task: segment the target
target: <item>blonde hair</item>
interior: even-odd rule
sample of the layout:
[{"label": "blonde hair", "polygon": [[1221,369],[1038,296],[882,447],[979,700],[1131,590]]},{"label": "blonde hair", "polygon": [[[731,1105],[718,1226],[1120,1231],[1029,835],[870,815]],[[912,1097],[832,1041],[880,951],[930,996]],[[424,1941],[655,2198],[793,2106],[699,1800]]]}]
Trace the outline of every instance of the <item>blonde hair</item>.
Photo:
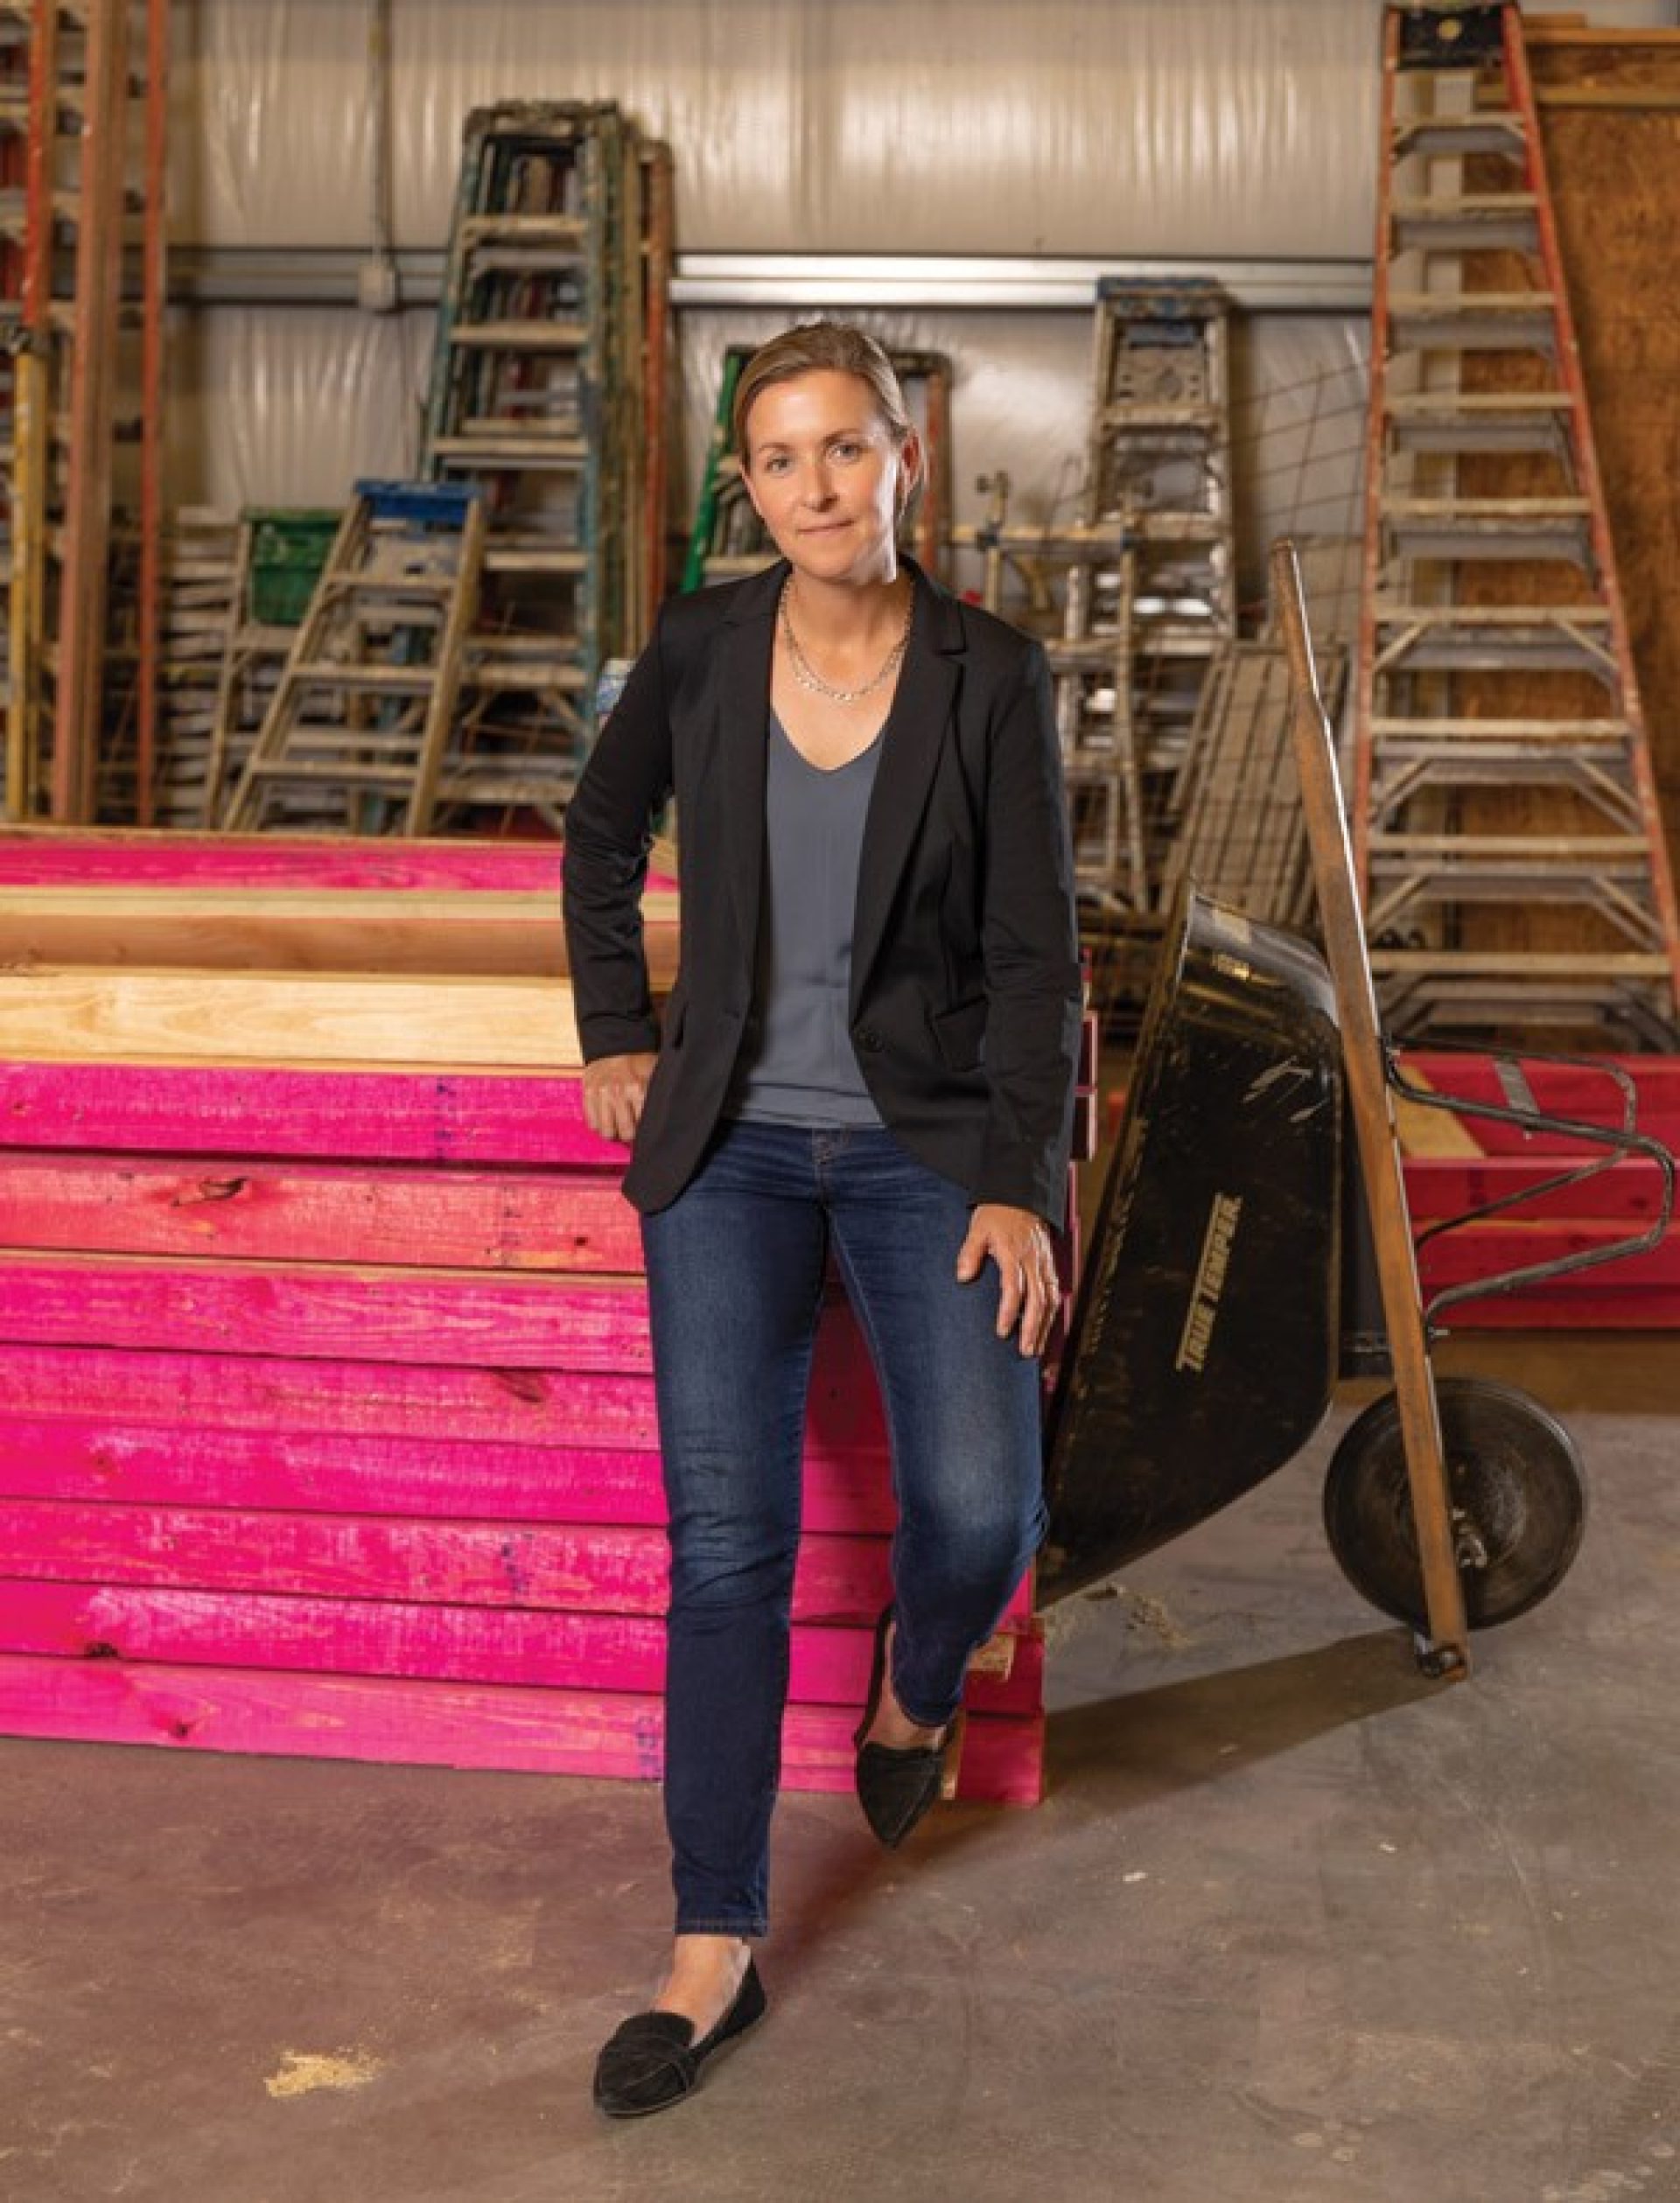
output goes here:
[{"label": "blonde hair", "polygon": [[751,463],[746,429],[752,407],[766,388],[815,372],[833,371],[852,375],[867,387],[878,416],[896,447],[901,451],[914,430],[895,371],[885,349],[873,337],[853,325],[821,320],[788,328],[752,353],[738,381],[732,409],[734,444],[745,467]]}]

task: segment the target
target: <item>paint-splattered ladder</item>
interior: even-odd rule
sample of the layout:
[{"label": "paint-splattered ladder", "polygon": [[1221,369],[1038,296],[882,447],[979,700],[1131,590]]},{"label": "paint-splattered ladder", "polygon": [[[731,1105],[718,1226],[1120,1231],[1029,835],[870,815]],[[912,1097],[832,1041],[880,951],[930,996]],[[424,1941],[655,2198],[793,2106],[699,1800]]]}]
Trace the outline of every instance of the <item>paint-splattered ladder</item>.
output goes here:
[{"label": "paint-splattered ladder", "polygon": [[1567,1026],[1601,1040],[1674,1046],[1680,934],[1517,7],[1387,9],[1352,827],[1374,970],[1388,1025],[1401,1032]]}]

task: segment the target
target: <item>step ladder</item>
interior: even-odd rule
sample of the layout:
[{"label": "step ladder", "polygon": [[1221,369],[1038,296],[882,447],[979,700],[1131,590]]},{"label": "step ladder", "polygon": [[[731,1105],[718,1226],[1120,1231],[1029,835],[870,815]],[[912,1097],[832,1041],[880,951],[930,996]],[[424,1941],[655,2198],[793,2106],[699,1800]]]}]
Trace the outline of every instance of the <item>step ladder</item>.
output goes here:
[{"label": "step ladder", "polygon": [[[1108,591],[1103,631],[1098,631],[1092,613],[1111,577],[1129,575],[1132,541],[1124,525],[1081,520],[1061,526],[1015,523],[1010,519],[1012,479],[1001,470],[976,484],[990,503],[983,522],[953,528],[953,545],[984,556],[984,606],[1035,633],[1045,650],[1052,680],[1054,711],[1068,808],[1075,880],[1084,921],[1148,928],[1152,893],[1144,835],[1143,793],[1133,725],[1128,598]],[[1100,1013],[1114,1005],[1099,1000]]]},{"label": "step ladder", "polygon": [[1354,731],[1352,837],[1374,972],[1387,1024],[1397,1034],[1574,1027],[1608,1045],[1676,1046],[1680,958],[1675,899],[1516,6],[1387,9],[1362,600]]},{"label": "step ladder", "polygon": [[1188,735],[1212,662],[1236,637],[1236,611],[1230,423],[1229,300],[1217,283],[1201,279],[1145,279],[1099,278],[1085,516],[1093,524],[1124,522],[1131,542],[1121,566],[1096,576],[1092,626],[1124,636],[1130,655],[1135,735],[1148,797],[1160,819],[1186,754]]},{"label": "step ladder", "polygon": [[422,465],[429,478],[480,486],[486,516],[482,615],[466,651],[464,711],[438,778],[440,802],[466,808],[564,805],[594,735],[597,691],[606,661],[640,646],[662,589],[664,419],[668,326],[665,311],[671,257],[671,169],[668,149],[644,139],[613,102],[511,102],[474,111],[467,122],[439,316]]},{"label": "step ladder", "polygon": [[460,695],[467,635],[477,612],[486,535],[482,500],[472,488],[437,483],[359,482],[291,647],[267,715],[229,801],[222,824],[232,831],[279,826],[367,834],[424,835],[431,828],[444,748]]},{"label": "step ladder", "polygon": [[[144,823],[155,737],[161,472],[167,0],[87,0],[60,5],[6,10],[5,166],[0,173],[0,234],[19,271],[12,395],[5,804],[8,816],[80,822],[93,817],[106,752],[115,739],[130,745],[135,763],[116,767],[139,789]],[[126,667],[110,663],[111,574],[118,507],[127,508],[134,549],[116,626],[130,640]],[[13,150],[25,38],[27,59],[21,179]]]},{"label": "step ladder", "polygon": [[[681,584],[684,592],[761,570],[779,556],[746,493],[733,435],[733,406],[740,374],[757,346],[731,342],[724,349],[713,422]],[[951,364],[948,356],[938,352],[888,348],[888,355],[923,446],[923,486],[906,513],[899,544],[938,579],[948,579],[952,521]]]},{"label": "step ladder", "polygon": [[164,528],[160,563],[158,729],[151,806],[155,824],[192,829],[214,825],[215,814],[207,808],[207,789],[235,635],[241,621],[249,533],[235,514],[207,507],[183,507],[172,511]]}]

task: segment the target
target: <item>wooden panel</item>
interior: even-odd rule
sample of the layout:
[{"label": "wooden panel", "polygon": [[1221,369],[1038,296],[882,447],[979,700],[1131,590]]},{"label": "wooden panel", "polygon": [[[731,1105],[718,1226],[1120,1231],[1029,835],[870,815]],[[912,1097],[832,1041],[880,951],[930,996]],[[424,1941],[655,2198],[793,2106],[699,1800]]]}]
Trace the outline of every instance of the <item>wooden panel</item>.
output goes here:
[{"label": "wooden panel", "polygon": [[[198,1668],[139,1666],[108,1661],[69,1660],[0,1654],[0,1732],[221,1750],[657,1780],[662,1767],[662,1708],[654,1696]],[[1041,1794],[1042,1720],[977,1717],[968,1724],[958,1795],[993,1802],[1033,1803]],[[784,1724],[783,1777],[788,1787],[846,1793],[852,1786],[854,1709],[793,1706]]]},{"label": "wooden panel", "polygon": [[202,1157],[64,1155],[21,1150],[8,1156],[0,1169],[0,1246],[138,1255],[215,1255],[248,1259],[401,1264],[423,1257],[432,1267],[627,1273],[641,1267],[640,1220],[620,1191],[617,1172],[416,1170],[374,1173],[354,1165],[287,1165],[265,1162],[211,1163]]},{"label": "wooden panel", "polygon": [[574,1069],[581,1064],[570,986],[559,979],[340,976],[172,970],[32,969],[0,976],[0,1055],[38,1060],[132,1060],[392,1065]]},{"label": "wooden panel", "polygon": [[[564,850],[558,842],[361,839],[340,836],[295,836],[0,827],[0,882],[47,885],[142,885],[319,888],[478,890],[536,893],[557,892],[563,874]],[[653,850],[648,885],[656,892],[676,886],[675,850],[661,843]]]},{"label": "wooden panel", "polygon": [[[664,1625],[651,1617],[332,1600],[0,1579],[0,1651],[161,1663],[258,1668],[644,1693],[662,1689],[665,1657]],[[873,1634],[856,1629],[798,1625],[792,1633],[789,1693],[793,1703],[862,1707],[870,1676]],[[1043,1644],[1030,1633],[993,1641],[1008,1660],[982,1658],[964,1701],[979,1710],[1032,1715],[1040,1708]]]},{"label": "wooden panel", "polygon": [[[529,1275],[145,1260],[140,1257],[0,1255],[0,1339],[19,1342],[153,1348],[180,1353],[320,1357],[330,1361],[463,1363],[503,1370],[643,1372],[652,1367],[645,1292],[638,1283],[612,1278],[546,1278]],[[859,1366],[855,1334],[835,1342],[842,1365]]]},{"label": "wooden panel", "polygon": [[414,841],[329,836],[239,836],[122,830],[91,832],[8,827],[0,830],[0,881],[18,885],[91,886],[102,885],[395,889],[478,889],[537,893],[558,892],[564,856],[558,843],[501,843],[460,840]]},{"label": "wooden panel", "polygon": [[580,1164],[624,1170],[626,1149],[592,1133],[583,1120],[581,1088],[575,1072],[513,1074],[456,1070],[312,1071],[270,1067],[0,1061],[0,1149],[20,1146],[45,1149],[194,1150],[198,1154],[474,1164]]},{"label": "wooden panel", "polygon": [[[368,1599],[659,1614],[667,1604],[668,1549],[663,1532],[612,1525],[578,1526],[267,1514],[253,1518],[222,1508],[159,1508],[100,1503],[0,1500],[0,1550],[10,1556],[10,1573],[31,1577]],[[806,1535],[795,1577],[794,1612],[802,1619],[872,1621],[890,1595],[885,1542],[860,1536]]]},{"label": "wooden panel", "polygon": [[[559,896],[496,892],[265,890],[10,886],[0,901],[0,965],[139,967],[550,976],[569,970]],[[642,915],[654,990],[668,991],[676,968],[676,899],[662,894],[646,899]]]},{"label": "wooden panel", "polygon": [[[666,1520],[660,1459],[650,1446],[470,1442],[452,1436],[400,1438],[384,1434],[216,1427],[202,1421],[152,1426],[116,1415],[19,1413],[0,1413],[0,1493],[5,1495],[345,1514],[383,1514],[659,1526]],[[868,1437],[850,1450],[807,1443],[802,1515],[811,1531],[886,1535],[894,1524],[880,1414],[864,1408]]]},{"label": "wooden panel", "polygon": [[1407,1157],[1404,1172],[1410,1211],[1415,1223],[1463,1214],[1476,1206],[1522,1192],[1524,1216],[1564,1220],[1578,1216],[1587,1207],[1594,1217],[1630,1227],[1654,1220],[1659,1210],[1661,1182],[1653,1166],[1640,1161],[1620,1162],[1583,1186],[1530,1197],[1530,1190],[1583,1158],[1549,1152],[1544,1155],[1516,1153],[1474,1158]]}]

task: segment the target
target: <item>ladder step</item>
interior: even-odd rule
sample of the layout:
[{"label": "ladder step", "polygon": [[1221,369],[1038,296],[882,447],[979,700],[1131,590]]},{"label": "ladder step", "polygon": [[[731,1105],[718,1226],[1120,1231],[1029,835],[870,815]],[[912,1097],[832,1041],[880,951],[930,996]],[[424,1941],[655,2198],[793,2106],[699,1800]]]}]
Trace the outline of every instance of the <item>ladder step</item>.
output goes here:
[{"label": "ladder step", "polygon": [[1507,293],[1459,291],[1392,293],[1389,304],[1390,341],[1392,351],[1513,350],[1550,346],[1555,335],[1554,298],[1550,292],[1523,291]]},{"label": "ladder step", "polygon": [[1392,864],[1422,857],[1445,857],[1468,864],[1516,862],[1530,866],[1612,867],[1647,871],[1649,854],[1643,838],[1636,836],[1540,836],[1381,832],[1372,835],[1369,844],[1373,864],[1386,859]]},{"label": "ladder step", "polygon": [[245,769],[250,780],[273,783],[285,781],[374,788],[388,787],[406,793],[413,787],[414,766],[385,766],[358,764],[339,759],[288,759],[272,762],[253,759]]},{"label": "ladder step", "polygon": [[1373,738],[1382,745],[1445,744],[1472,748],[1555,744],[1572,748],[1620,747],[1631,738],[1632,730],[1628,721],[1611,718],[1586,718],[1538,722],[1530,720],[1382,717],[1371,722]]},{"label": "ladder step", "polygon": [[1585,562],[1590,547],[1589,504],[1584,498],[1444,500],[1388,498],[1380,500],[1379,510],[1392,552],[1398,556],[1439,561],[1516,559]]},{"label": "ladder step", "polygon": [[1486,977],[1578,979],[1589,983],[1615,977],[1668,981],[1670,967],[1662,955],[1632,952],[1532,951],[1438,947],[1422,949],[1393,949],[1373,946],[1369,953],[1372,968],[1380,974],[1460,976],[1470,973]]},{"label": "ladder step", "polygon": [[478,322],[458,320],[449,329],[448,342],[452,347],[504,351],[525,353],[578,353],[588,348],[592,335],[586,325],[533,318]]},{"label": "ladder step", "polygon": [[431,666],[398,667],[328,661],[309,661],[288,668],[288,677],[295,682],[315,687],[339,687],[398,695],[427,695],[436,684],[439,669]]},{"label": "ladder step", "polygon": [[1396,161],[1410,156],[1460,157],[1477,154],[1501,154],[1521,158],[1526,148],[1526,129],[1521,115],[1508,111],[1478,110],[1460,115],[1437,115],[1402,121],[1394,130],[1393,150]]},{"label": "ladder step", "polygon": [[1459,219],[1479,220],[1504,213],[1533,213],[1538,208],[1538,195],[1526,190],[1488,193],[1468,192],[1417,195],[1397,194],[1390,201],[1390,213],[1396,217],[1427,222]]},{"label": "ladder step", "polygon": [[1414,452],[1462,453],[1556,450],[1574,404],[1567,392],[1553,392],[1414,394],[1387,398],[1383,411],[1393,450]]},{"label": "ladder step", "polygon": [[[545,545],[502,542],[493,537],[487,544],[483,564],[487,573],[576,576],[584,573],[588,562],[587,554],[580,549],[550,547]],[[773,551],[754,562],[750,570],[757,570],[772,562]]]},{"label": "ladder step", "polygon": [[580,467],[588,461],[591,448],[580,439],[560,436],[540,436],[526,431],[501,433],[480,432],[436,438],[431,448],[435,457],[461,463],[555,469]]},{"label": "ladder step", "polygon": [[1536,200],[1530,193],[1513,193],[1480,199],[1396,200],[1390,209],[1390,249],[1396,252],[1414,251],[1442,255],[1475,251],[1509,250],[1533,255],[1539,248]]},{"label": "ladder step", "polygon": [[1442,498],[1390,496],[1381,499],[1379,507],[1384,516],[1397,521],[1426,521],[1436,523],[1515,523],[1580,520],[1590,514],[1590,500],[1572,494],[1550,496]]},{"label": "ladder step", "polygon": [[547,243],[560,246],[581,246],[588,243],[591,225],[585,218],[551,214],[487,212],[465,216],[458,225],[461,236],[469,248],[489,242]]},{"label": "ladder step", "polygon": [[1379,598],[1375,610],[1379,624],[1438,627],[1469,626],[1488,629],[1520,629],[1536,625],[1564,623],[1583,628],[1608,626],[1611,616],[1606,607],[1592,604],[1514,606],[1508,605],[1415,605]]}]

